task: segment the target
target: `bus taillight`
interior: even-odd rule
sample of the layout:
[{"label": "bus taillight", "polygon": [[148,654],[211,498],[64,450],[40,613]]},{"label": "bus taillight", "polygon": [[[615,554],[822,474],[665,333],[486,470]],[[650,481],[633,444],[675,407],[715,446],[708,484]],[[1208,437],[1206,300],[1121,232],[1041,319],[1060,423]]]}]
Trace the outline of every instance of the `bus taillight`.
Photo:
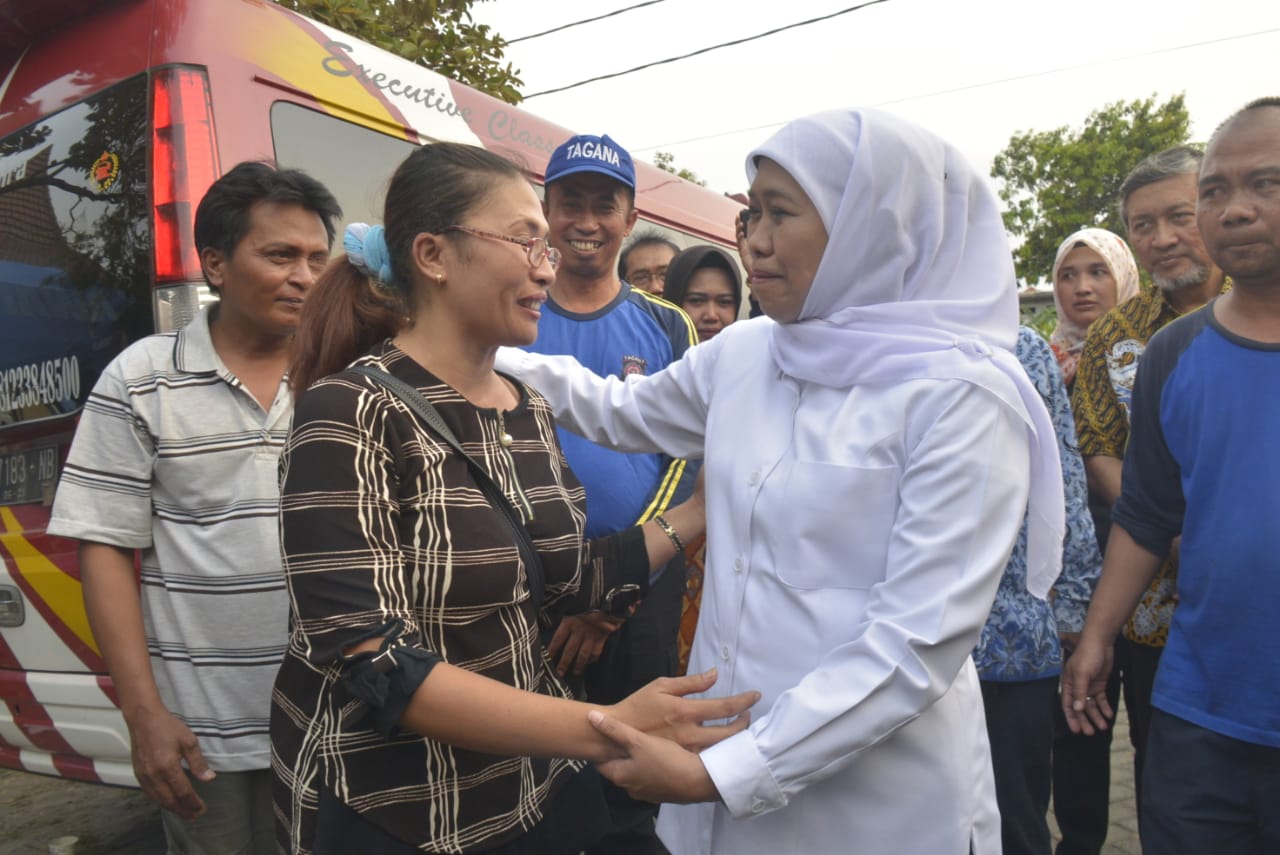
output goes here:
[{"label": "bus taillight", "polygon": [[195,208],[209,187],[221,174],[213,126],[208,82],[204,71],[181,67],[158,69],[152,77],[152,120],[153,228],[155,251],[155,285],[160,286],[201,280],[202,273],[192,231]]}]

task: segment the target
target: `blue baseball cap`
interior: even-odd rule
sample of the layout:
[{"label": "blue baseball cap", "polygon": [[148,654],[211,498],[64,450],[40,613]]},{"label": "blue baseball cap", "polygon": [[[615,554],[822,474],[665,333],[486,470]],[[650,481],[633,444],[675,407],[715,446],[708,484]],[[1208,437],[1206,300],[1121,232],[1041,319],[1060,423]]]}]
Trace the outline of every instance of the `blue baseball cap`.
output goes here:
[{"label": "blue baseball cap", "polygon": [[634,165],[629,153],[608,136],[584,135],[574,136],[556,148],[549,161],[544,178],[545,186],[563,177],[584,172],[595,172],[611,177],[634,191],[636,185]]}]

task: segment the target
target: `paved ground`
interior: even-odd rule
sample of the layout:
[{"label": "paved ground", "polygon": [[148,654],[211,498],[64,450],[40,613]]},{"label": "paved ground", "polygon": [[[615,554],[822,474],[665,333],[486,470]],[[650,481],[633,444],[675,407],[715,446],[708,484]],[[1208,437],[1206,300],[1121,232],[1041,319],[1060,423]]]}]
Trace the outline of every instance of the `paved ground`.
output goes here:
[{"label": "paved ground", "polygon": [[[29,773],[0,770],[0,851],[9,855],[46,855],[51,841],[70,835],[79,841],[66,855],[163,855],[164,849],[157,812],[138,791],[46,777]],[[1112,771],[1110,829],[1103,855],[1139,855],[1131,754],[1128,739],[1127,718],[1121,709],[1112,745]]]},{"label": "paved ground", "polygon": [[74,848],[64,850],[64,855],[163,855],[165,850],[157,811],[140,791],[49,777],[31,773],[0,770],[0,851],[8,855],[45,855],[50,852],[50,843],[65,836],[78,838]]},{"label": "paved ground", "polygon": [[[1138,827],[1134,791],[1132,750],[1129,743],[1127,715],[1122,704],[1118,714],[1111,746],[1111,782],[1108,838],[1103,848],[1103,855],[1142,855],[1138,837]],[[1056,843],[1059,836],[1051,813],[1050,821]]]}]

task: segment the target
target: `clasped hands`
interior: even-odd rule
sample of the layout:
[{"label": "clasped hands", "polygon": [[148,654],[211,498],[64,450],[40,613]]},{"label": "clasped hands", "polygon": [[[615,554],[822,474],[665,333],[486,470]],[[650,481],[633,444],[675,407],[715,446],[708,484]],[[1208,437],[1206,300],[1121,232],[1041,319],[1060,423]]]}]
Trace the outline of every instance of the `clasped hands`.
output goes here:
[{"label": "clasped hands", "polygon": [[[601,773],[635,798],[651,802],[688,803],[718,800],[719,794],[697,753],[743,730],[750,724],[749,708],[759,700],[760,692],[751,691],[724,698],[691,699],[684,696],[708,691],[716,681],[716,670],[712,669],[701,674],[657,679],[612,707],[596,709],[587,714],[590,722],[608,741],[608,757],[596,764]],[[707,725],[702,722],[727,719],[725,724]]]}]

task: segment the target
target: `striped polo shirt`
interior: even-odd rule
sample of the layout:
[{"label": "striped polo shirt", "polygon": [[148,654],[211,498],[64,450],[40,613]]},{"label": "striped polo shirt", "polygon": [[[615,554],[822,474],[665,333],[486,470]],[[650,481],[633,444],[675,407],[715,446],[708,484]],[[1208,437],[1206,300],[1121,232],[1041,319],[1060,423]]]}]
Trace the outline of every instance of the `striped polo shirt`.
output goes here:
[{"label": "striped polo shirt", "polygon": [[278,533],[278,464],[292,415],[292,398],[284,379],[268,412],[222,363],[211,342],[209,320],[214,304],[179,332],[151,336],[129,346],[104,370],[85,406],[54,501],[49,533],[141,551],[141,601],[146,641],[160,695],[167,707],[191,728],[210,767],[221,772],[269,768],[268,724],[272,684],[286,645],[288,604],[284,588]]}]

